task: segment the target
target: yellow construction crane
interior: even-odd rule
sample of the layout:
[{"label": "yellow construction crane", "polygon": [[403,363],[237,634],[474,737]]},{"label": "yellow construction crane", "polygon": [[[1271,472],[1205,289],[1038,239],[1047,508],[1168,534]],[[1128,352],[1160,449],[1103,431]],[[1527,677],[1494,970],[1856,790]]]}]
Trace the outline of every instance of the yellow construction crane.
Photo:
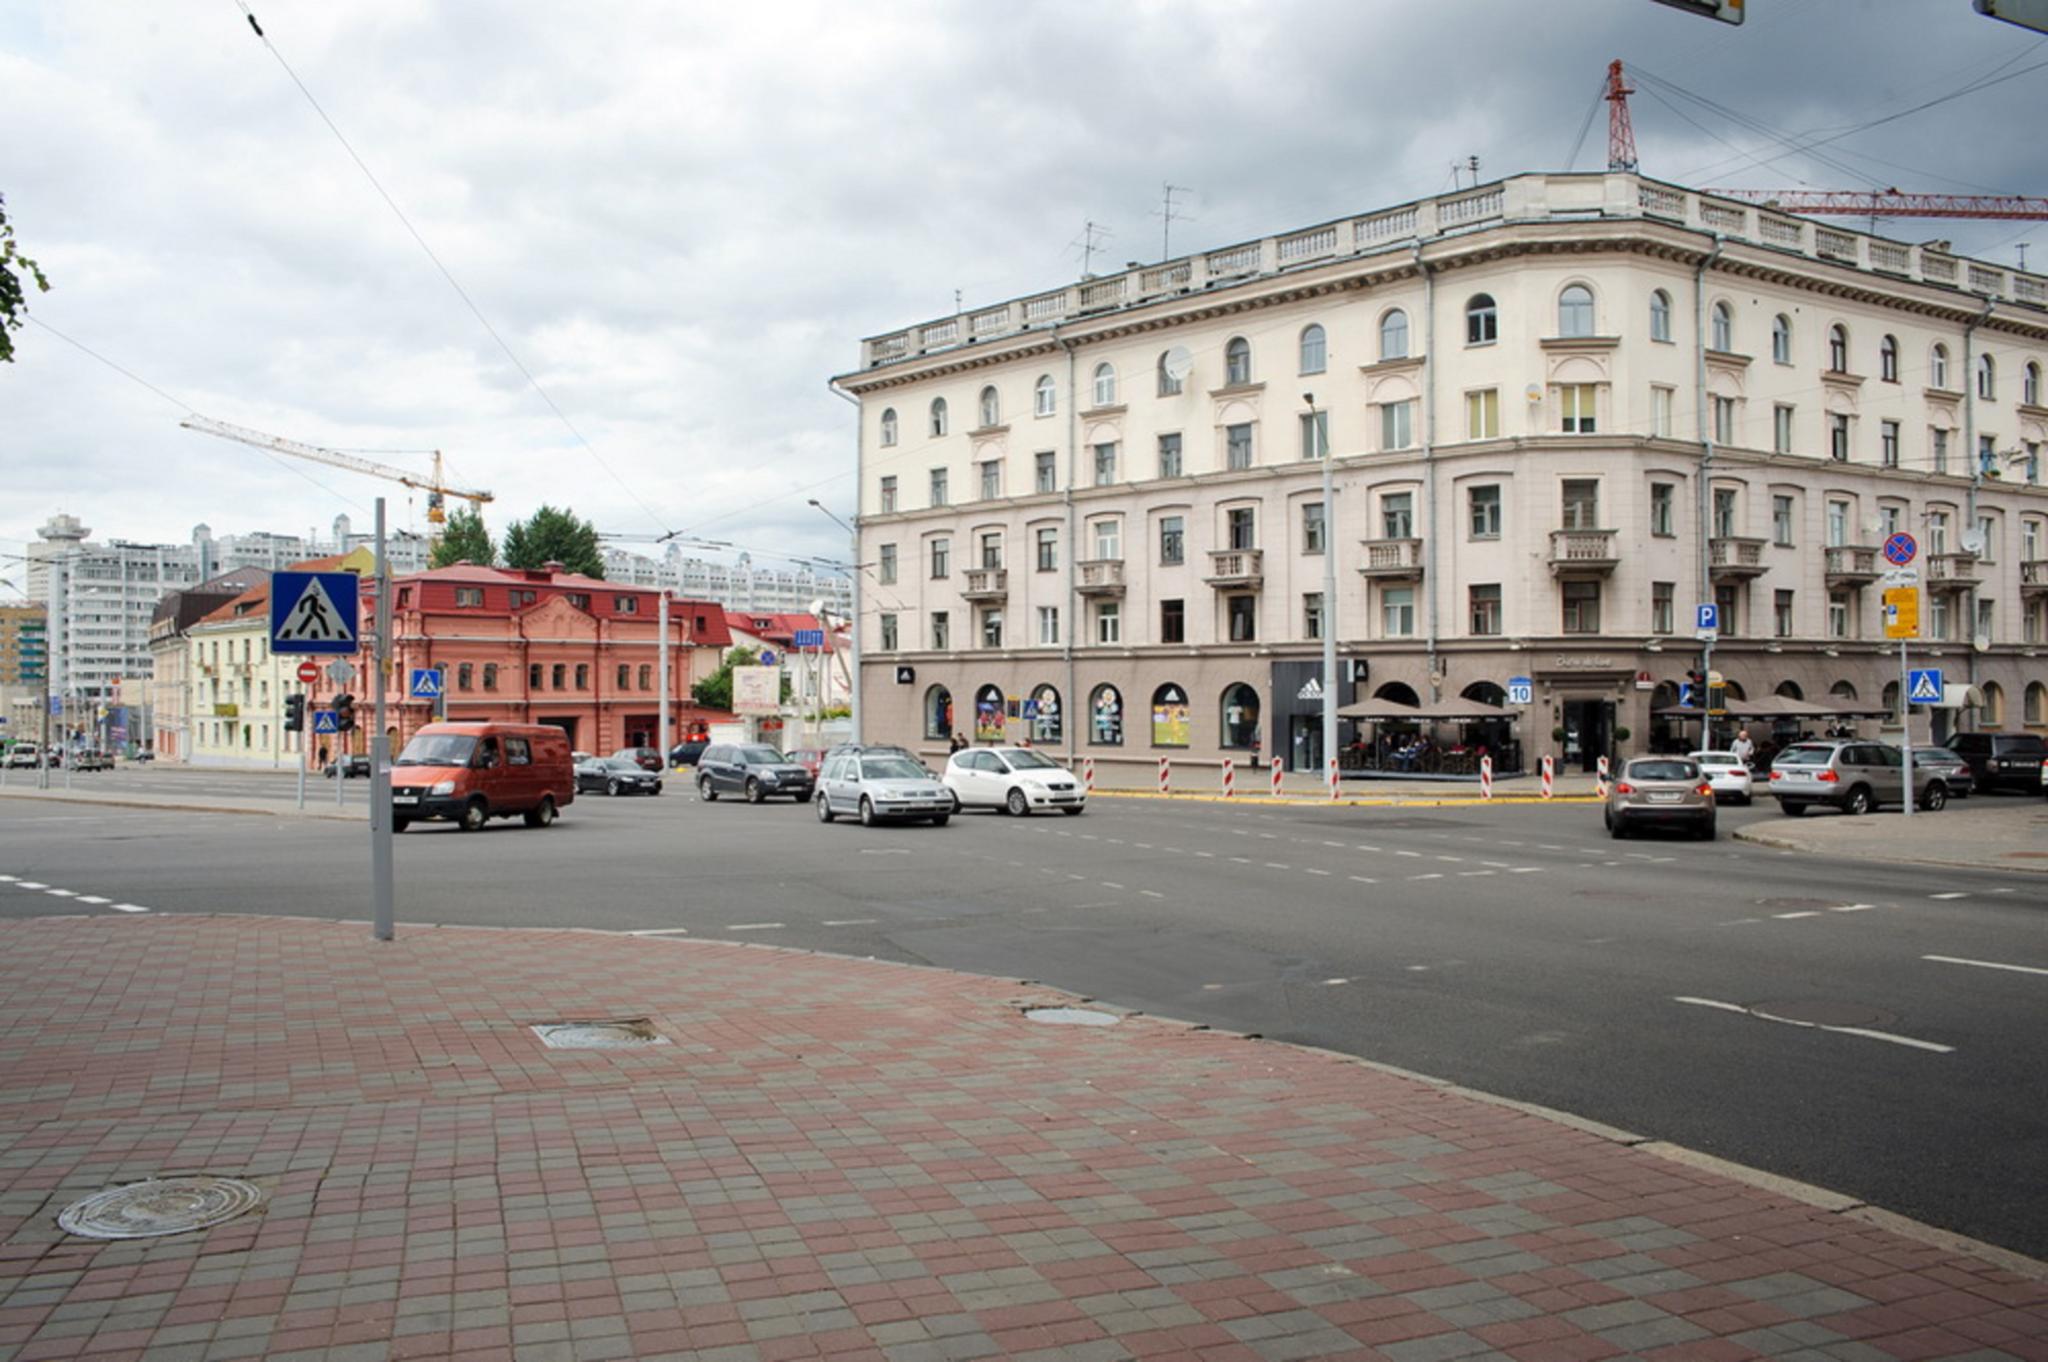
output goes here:
[{"label": "yellow construction crane", "polygon": [[180,422],[184,428],[264,449],[394,481],[427,492],[427,519],[436,527],[446,522],[445,501],[449,496],[465,500],[478,508],[494,499],[492,492],[451,487],[444,479],[441,452],[434,450],[432,475],[423,475],[337,451],[194,415]]}]

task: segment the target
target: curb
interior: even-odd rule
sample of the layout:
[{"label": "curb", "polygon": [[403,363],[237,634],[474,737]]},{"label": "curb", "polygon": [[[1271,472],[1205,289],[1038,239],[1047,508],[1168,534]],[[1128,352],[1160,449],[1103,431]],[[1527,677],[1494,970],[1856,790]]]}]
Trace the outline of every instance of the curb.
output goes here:
[{"label": "curb", "polygon": [[2048,876],[2048,863],[2037,865],[2013,864],[1997,861],[1948,859],[1921,855],[1904,855],[1893,853],[1877,856],[1871,855],[1876,848],[1821,848],[1787,836],[1745,827],[1731,831],[1732,839],[1787,852],[1845,859],[1877,859],[1888,863],[1985,872]]},{"label": "curb", "polygon": [[1228,797],[1210,794],[1161,794],[1153,791],[1097,788],[1089,797],[1221,804],[1246,807],[1277,808],[1283,807],[1308,809],[1342,807],[1492,807],[1504,805],[1534,806],[1568,804],[1592,804],[1600,801],[1597,795],[1559,795],[1547,800],[1540,796],[1520,795],[1497,796],[1490,800],[1474,796],[1446,796],[1382,797],[1350,796],[1334,799],[1289,795],[1278,797],[1262,794]]},{"label": "curb", "polygon": [[296,817],[355,822],[363,821],[362,815],[311,809],[281,809],[249,808],[153,801],[136,798],[94,796],[84,797],[66,793],[0,790],[0,798],[111,808],[127,808],[188,813],[222,814],[269,817]]}]

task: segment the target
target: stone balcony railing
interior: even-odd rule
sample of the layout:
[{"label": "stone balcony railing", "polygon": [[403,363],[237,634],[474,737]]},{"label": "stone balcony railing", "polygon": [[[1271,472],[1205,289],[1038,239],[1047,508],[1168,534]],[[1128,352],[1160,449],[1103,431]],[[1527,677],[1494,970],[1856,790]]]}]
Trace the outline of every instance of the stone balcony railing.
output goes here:
[{"label": "stone balcony railing", "polygon": [[1824,574],[1828,587],[1835,588],[1866,585],[1876,580],[1881,572],[1878,547],[1870,546],[1826,546],[1824,550]]},{"label": "stone balcony railing", "polygon": [[2020,585],[2023,596],[2030,597],[2048,593],[2048,560],[2028,560],[2021,563]]},{"label": "stone balcony railing", "polygon": [[1925,560],[1925,581],[1928,589],[1959,591],[1975,587],[1981,578],[1976,555],[1964,553],[1929,553]]},{"label": "stone balcony railing", "polygon": [[1716,536],[1709,539],[1709,564],[1712,577],[1722,580],[1748,580],[1761,575],[1769,569],[1762,556],[1766,541],[1762,539],[1731,536]]},{"label": "stone balcony railing", "polygon": [[1364,555],[1358,571],[1366,578],[1391,581],[1420,579],[1424,572],[1423,540],[1415,537],[1361,541]]},{"label": "stone balcony railing", "polygon": [[1210,552],[1210,572],[1205,580],[1212,586],[1220,590],[1233,589],[1258,589],[1263,583],[1263,551],[1256,549],[1214,550]]},{"label": "stone balcony railing", "polygon": [[1551,532],[1549,564],[1555,577],[1610,576],[1618,562],[1616,546],[1617,532],[1610,529],[1560,529]]},{"label": "stone balcony railing", "polygon": [[1120,559],[1077,560],[1075,589],[1081,595],[1101,597],[1119,597],[1125,594],[1126,588],[1124,560]]},{"label": "stone balcony railing", "polygon": [[1008,599],[1008,574],[1005,568],[974,568],[966,571],[962,595],[967,600],[977,602],[998,602]]}]

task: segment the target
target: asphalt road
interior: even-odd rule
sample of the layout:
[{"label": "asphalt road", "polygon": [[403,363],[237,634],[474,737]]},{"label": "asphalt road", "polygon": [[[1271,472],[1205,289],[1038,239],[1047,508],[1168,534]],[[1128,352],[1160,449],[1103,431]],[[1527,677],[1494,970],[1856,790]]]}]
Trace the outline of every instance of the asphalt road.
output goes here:
[{"label": "asphalt road", "polygon": [[[1594,806],[1331,809],[1100,799],[1083,818],[963,816],[946,828],[821,826],[807,807],[703,804],[677,783],[661,799],[582,798],[548,831],[498,822],[480,835],[421,825],[398,838],[399,921],[596,928],[742,939],[1033,979],[1148,1011],[1353,1053],[1569,1111],[1828,1187],[2037,1256],[2048,1256],[2048,1053],[2040,1043],[2048,1008],[2048,879],[2020,874],[1859,865],[1771,851],[1729,841],[1726,828],[1769,811],[1723,810],[1723,840],[1607,840]],[[72,912],[243,912],[368,917],[363,824],[0,801],[0,917]],[[1914,823],[1912,835],[1939,836],[1940,819],[1970,817],[1968,804]]]}]

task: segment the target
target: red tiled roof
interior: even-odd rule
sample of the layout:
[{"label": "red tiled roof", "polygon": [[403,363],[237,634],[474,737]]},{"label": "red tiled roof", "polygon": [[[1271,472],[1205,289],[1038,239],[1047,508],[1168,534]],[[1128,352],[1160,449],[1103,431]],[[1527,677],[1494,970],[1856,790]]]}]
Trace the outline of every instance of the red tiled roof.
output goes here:
[{"label": "red tiled roof", "polygon": [[[267,620],[267,611],[256,607],[267,607],[271,591],[271,574],[266,572],[261,582],[233,597],[224,604],[195,622],[193,627],[245,619],[262,614]],[[344,555],[333,555],[293,563],[285,570],[297,572],[334,571],[342,563]]]},{"label": "red tiled roof", "polygon": [[816,616],[806,613],[745,612],[727,608],[724,612],[726,622],[733,631],[752,635],[785,647],[792,647],[795,631],[825,629],[826,638],[825,651],[833,651],[834,636],[842,631],[826,629]]}]

